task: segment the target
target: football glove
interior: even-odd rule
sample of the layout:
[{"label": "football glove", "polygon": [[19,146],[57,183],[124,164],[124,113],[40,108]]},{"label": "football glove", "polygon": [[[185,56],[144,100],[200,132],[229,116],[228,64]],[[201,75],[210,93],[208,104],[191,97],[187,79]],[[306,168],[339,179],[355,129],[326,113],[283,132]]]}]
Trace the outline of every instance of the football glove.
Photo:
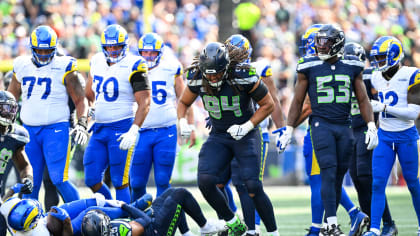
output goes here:
[{"label": "football glove", "polygon": [[254,124],[249,120],[247,122],[242,124],[243,125],[233,125],[227,129],[227,132],[236,140],[240,140],[254,128]]},{"label": "football glove", "polygon": [[179,118],[179,126],[181,137],[187,139],[189,138],[193,130],[191,124],[190,126],[185,118],[181,118],[180,120]]},{"label": "football glove", "polygon": [[50,210],[49,214],[54,217],[62,221],[63,221],[68,218],[69,218],[69,215],[66,210],[65,210],[61,208],[56,206],[54,206],[50,207],[58,212],[51,212]]},{"label": "football glove", "polygon": [[208,118],[205,118],[206,123],[205,128],[209,129],[209,131],[212,127],[212,124],[210,118],[211,117],[206,117]]},{"label": "football glove", "polygon": [[133,146],[136,142],[140,135],[139,132],[139,126],[135,124],[134,124],[130,127],[129,131],[121,135],[117,140],[117,141],[121,141],[119,148],[122,150],[127,150]]},{"label": "football glove", "polygon": [[96,201],[96,205],[98,206],[102,206],[101,207],[105,206],[106,202],[106,200],[103,194],[102,194],[98,192],[97,192],[93,194],[93,199],[94,197]]},{"label": "football glove", "polygon": [[384,112],[386,108],[386,105],[382,103],[379,101],[375,100],[371,100],[371,102],[370,102],[372,106],[373,111],[374,113],[379,112]]},{"label": "football glove", "polygon": [[278,135],[276,139],[276,145],[279,153],[281,153],[285,151],[285,149],[287,146],[291,141],[294,128],[291,126],[287,126],[278,129],[272,132],[273,134],[278,133]]},{"label": "football glove", "polygon": [[12,189],[14,193],[20,193],[20,191],[24,184],[20,183],[17,183],[10,188]]},{"label": "football glove", "polygon": [[83,116],[81,117],[80,117],[76,126],[72,130],[70,133],[71,136],[73,136],[75,143],[80,145],[84,145],[87,141],[88,137],[87,126],[87,118]]},{"label": "football glove", "polygon": [[367,144],[367,148],[368,150],[372,150],[378,145],[378,141],[377,130],[375,123],[371,121],[367,124],[368,128],[368,129],[365,135],[365,144]]},{"label": "football glove", "polygon": [[112,207],[121,208],[121,207],[125,202],[118,200],[105,200],[105,201],[108,205]]},{"label": "football glove", "polygon": [[23,184],[21,188],[20,189],[20,193],[24,194],[28,194],[32,193],[33,189],[33,181],[31,179],[27,178],[23,178],[22,181]]}]

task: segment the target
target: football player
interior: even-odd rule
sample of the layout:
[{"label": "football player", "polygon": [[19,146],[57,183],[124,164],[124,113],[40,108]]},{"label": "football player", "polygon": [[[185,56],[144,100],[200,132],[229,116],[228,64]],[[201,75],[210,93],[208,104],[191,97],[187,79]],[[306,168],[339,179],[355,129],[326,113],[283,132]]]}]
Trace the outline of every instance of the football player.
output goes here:
[{"label": "football player", "polygon": [[[310,236],[315,236],[320,233],[326,233],[324,228],[322,228],[322,218],[324,214],[324,208],[321,197],[321,182],[320,169],[315,155],[313,151],[311,137],[309,127],[306,136],[304,137],[303,152],[305,159],[305,166],[306,172],[309,178],[309,182],[311,190],[311,202],[312,224],[307,235]],[[353,203],[344,188],[342,188],[340,203],[347,211],[351,220],[351,231],[349,232],[349,236],[355,235],[359,235],[368,222],[367,215],[360,211]],[[302,46],[300,46],[300,51],[304,56],[309,57],[316,56],[315,41],[315,35],[322,26],[322,24],[316,24],[309,27],[302,36]],[[303,106],[301,115],[298,120],[298,124],[304,121],[311,113],[311,104],[308,96],[306,96]],[[273,132],[274,133],[280,132],[281,129]]]},{"label": "football player", "polygon": [[146,62],[142,57],[128,54],[128,34],[124,28],[116,24],[106,27],[101,36],[101,42],[103,51],[94,55],[91,60],[91,66],[86,88],[86,96],[90,103],[94,103],[95,111],[95,123],[92,127],[93,133],[84,154],[84,161],[85,183],[92,191],[101,193],[108,199],[112,199],[109,188],[102,181],[103,175],[107,167],[110,166],[111,180],[116,189],[116,199],[130,203],[129,178],[129,172],[134,149],[139,137],[139,128],[143,123],[149,110],[151,97],[150,87],[147,77],[148,70]]},{"label": "football player", "polygon": [[52,182],[59,191],[65,202],[80,199],[76,187],[68,180],[68,170],[70,162],[69,113],[68,101],[69,95],[76,106],[78,122],[72,132],[75,138],[76,143],[83,144],[87,141],[88,135],[86,130],[87,124],[87,101],[84,95],[84,89],[77,75],[77,67],[75,58],[67,56],[56,57],[57,41],[57,36],[53,29],[48,26],[39,26],[31,33],[30,40],[32,56],[22,56],[15,59],[13,63],[13,77],[8,89],[18,100],[22,94],[22,105],[20,113],[20,117],[31,138],[26,147],[28,157],[33,168],[34,180],[34,189],[32,193],[24,196],[38,200],[38,195],[41,185],[44,168],[47,165]]},{"label": "football player", "polygon": [[286,128],[279,139],[281,149],[284,149],[291,140],[293,130],[297,125],[306,93],[308,93],[311,105],[310,128],[314,152],[320,168],[321,180],[321,194],[328,226],[328,235],[344,235],[337,223],[336,211],[338,203],[341,197],[342,182],[349,165],[350,157],[352,153],[353,140],[352,131],[350,126],[351,92],[354,91],[360,107],[361,113],[368,126],[366,137],[367,148],[371,150],[377,146],[377,132],[371,107],[362,78],[364,64],[358,60],[350,60],[339,58],[345,43],[344,32],[336,25],[326,24],[321,27],[315,37],[315,45],[317,56],[300,58],[297,68],[297,80],[295,88],[295,95],[290,106]]},{"label": "football player", "polygon": [[[238,193],[241,203],[245,223],[248,226],[247,235],[259,235],[260,218],[256,210],[252,200],[249,196],[245,186],[240,177],[240,171],[238,163],[234,158],[231,164],[232,181]],[[265,60],[259,60],[250,64],[256,69],[256,73],[260,76],[262,81],[267,87],[274,102],[274,109],[271,116],[277,128],[284,126],[284,121],[280,103],[277,97],[277,90],[273,81],[271,65]],[[233,51],[239,49],[246,51],[248,57],[242,62],[249,63],[251,58],[252,50],[251,44],[247,38],[240,34],[236,34],[229,37],[225,42],[225,44],[229,51]],[[262,148],[260,176],[261,181],[263,180],[266,158],[268,153],[269,135],[268,128],[269,118],[265,118],[259,125],[261,129],[263,146]],[[228,184],[224,186],[229,197],[228,201],[232,211],[236,212],[236,208],[230,188]]]},{"label": "football player", "polygon": [[[351,109],[353,134],[355,139],[354,145],[354,149],[349,168],[349,172],[357,192],[359,203],[362,211],[370,217],[371,208],[372,184],[372,150],[367,150],[365,142],[365,136],[364,134],[367,130],[367,126],[360,114],[360,110],[356,99],[353,92],[352,97],[352,107]],[[382,236],[387,236],[396,235],[398,231],[392,218],[389,209],[387,201],[385,201],[385,209],[382,217],[383,223]],[[343,56],[344,58],[352,56],[356,56],[360,61],[365,62],[366,58],[366,54],[364,49],[360,44],[354,43],[347,43],[344,48]],[[363,71],[363,81],[366,87],[367,93],[370,99],[377,99],[377,93],[373,88],[371,82],[371,78],[374,68],[368,68]],[[376,115],[374,119],[378,119]],[[361,229],[356,231],[361,232]]]},{"label": "football player", "polygon": [[[176,121],[177,123],[176,110],[176,101],[181,94],[185,86],[182,76],[182,64],[173,56],[167,55],[163,56],[165,47],[162,38],[155,33],[147,33],[139,39],[138,47],[140,55],[147,61],[148,67],[148,79],[152,89],[152,96],[150,110],[140,130],[141,138],[136,148],[132,163],[132,167],[130,173],[130,186],[132,190],[132,199],[137,199],[146,193],[146,187],[151,169],[153,163],[155,182],[158,196],[170,187],[170,181],[175,160],[176,154],[177,136]],[[192,141],[190,145],[195,143],[194,132],[191,136]],[[193,119],[188,122],[193,123]]]},{"label": "football player", "polygon": [[[246,63],[240,63],[248,57],[248,53],[239,49],[229,54],[228,49],[222,43],[214,42],[206,45],[199,56],[187,70],[188,85],[185,89],[178,105],[178,115],[181,133],[185,135],[191,130],[185,118],[187,110],[199,95],[202,99],[205,109],[209,112],[212,125],[212,129],[207,140],[203,145],[199,154],[198,173],[198,187],[207,201],[226,222],[229,229],[229,235],[242,235],[248,229],[230,209],[222,193],[216,185],[219,180],[219,176],[225,172],[234,156],[236,158],[241,169],[241,177],[245,184],[247,191],[252,198],[257,209],[265,225],[269,235],[278,235],[272,204],[270,200],[264,191],[260,177],[261,155],[262,146],[260,132],[256,127],[273,111],[274,104],[266,86],[260,80],[253,67]],[[258,103],[259,107],[255,112],[252,100]]]},{"label": "football player", "polygon": [[[373,151],[372,162],[372,177],[371,226],[370,231],[363,235],[370,236],[380,235],[380,224],[385,205],[385,191],[388,179],[392,169],[397,154],[403,173],[404,178],[410,191],[415,211],[420,225],[420,202],[419,163],[418,142],[419,136],[413,121],[419,118],[420,106],[415,104],[415,101],[410,100],[417,95],[409,95],[416,91],[411,89],[420,83],[420,70],[415,67],[402,66],[400,63],[404,56],[403,48],[401,43],[397,38],[390,36],[384,36],[377,39],[374,43],[371,49],[370,54],[372,58],[372,63],[376,69],[372,74],[371,82],[374,88],[378,93],[379,101],[373,100],[371,102],[374,112],[379,112],[379,132],[378,130],[379,142],[378,147]],[[417,234],[420,235],[420,229]]]},{"label": "football player", "polygon": [[214,235],[224,229],[224,225],[219,225],[217,221],[207,220],[204,216],[199,205],[191,193],[187,190],[183,188],[169,188],[164,192],[151,204],[150,210],[150,214],[145,213],[135,205],[119,204],[114,205],[128,213],[129,218],[121,219],[116,219],[115,214],[111,215],[107,211],[90,210],[84,216],[81,228],[82,235],[91,236],[116,235],[120,236],[130,235],[134,236],[149,235],[164,235],[171,236],[175,235],[181,212],[186,212],[197,223],[200,228],[200,236]]}]

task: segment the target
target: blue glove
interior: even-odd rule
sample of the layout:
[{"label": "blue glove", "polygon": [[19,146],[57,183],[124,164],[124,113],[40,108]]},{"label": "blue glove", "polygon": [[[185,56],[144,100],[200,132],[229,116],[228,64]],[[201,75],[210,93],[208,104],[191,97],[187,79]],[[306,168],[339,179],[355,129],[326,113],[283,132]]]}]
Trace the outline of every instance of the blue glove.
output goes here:
[{"label": "blue glove", "polygon": [[50,211],[49,214],[54,217],[62,221],[63,221],[68,218],[69,218],[69,216],[66,210],[63,209],[56,206],[52,206],[54,207],[50,207],[58,212],[57,213],[53,212]]},{"label": "blue glove", "polygon": [[205,128],[209,129],[209,131],[212,127],[212,124],[210,118],[211,117],[207,117],[205,118],[206,122]]},{"label": "blue glove", "polygon": [[16,183],[16,184],[11,187],[11,188],[14,192],[15,193],[20,193],[21,188],[25,185],[21,183]]}]

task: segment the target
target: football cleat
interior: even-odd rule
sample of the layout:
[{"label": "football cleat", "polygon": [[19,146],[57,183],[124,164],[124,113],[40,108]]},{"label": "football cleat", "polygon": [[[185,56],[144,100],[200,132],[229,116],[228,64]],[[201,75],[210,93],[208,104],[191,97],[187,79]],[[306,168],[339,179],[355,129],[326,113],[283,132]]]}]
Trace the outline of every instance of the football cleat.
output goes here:
[{"label": "football cleat", "polygon": [[352,213],[353,217],[351,217],[351,226],[350,231],[348,235],[351,236],[360,236],[364,230],[364,228],[368,225],[370,221],[368,215],[367,215],[358,209],[356,209],[357,213],[353,214]]},{"label": "football cleat", "polygon": [[345,235],[340,228],[340,227],[338,224],[337,227],[334,223],[333,225],[330,225],[332,226],[328,228],[328,235],[331,236],[345,236]]},{"label": "football cleat", "polygon": [[238,218],[237,219],[234,223],[231,224],[227,223],[226,224],[228,227],[228,236],[240,236],[244,234],[247,230],[247,226]]},{"label": "football cleat", "polygon": [[394,236],[398,234],[398,230],[396,226],[394,221],[393,220],[391,224],[384,223],[383,226],[381,234],[381,236]]},{"label": "football cleat", "polygon": [[225,224],[221,224],[217,221],[215,221],[209,220],[205,228],[201,228],[200,231],[200,235],[203,236],[207,236],[216,234],[225,230]]},{"label": "football cleat", "polygon": [[304,236],[319,236],[320,234],[320,230],[322,229],[318,228],[312,226],[308,229],[305,229],[309,232]]}]

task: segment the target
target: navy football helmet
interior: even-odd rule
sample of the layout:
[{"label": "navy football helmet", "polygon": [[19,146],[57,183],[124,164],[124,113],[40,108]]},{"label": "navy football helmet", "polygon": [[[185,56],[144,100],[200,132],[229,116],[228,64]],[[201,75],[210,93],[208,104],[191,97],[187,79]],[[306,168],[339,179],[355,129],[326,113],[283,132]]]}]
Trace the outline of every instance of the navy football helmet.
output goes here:
[{"label": "navy football helmet", "polygon": [[17,115],[18,105],[15,99],[15,98],[10,92],[6,91],[0,91],[0,125],[5,126],[9,126],[13,124],[15,120]]},{"label": "navy football helmet", "polygon": [[317,33],[315,37],[315,46],[318,57],[322,60],[327,60],[341,53],[344,47],[345,43],[345,38],[343,30],[336,25],[330,24],[326,24],[321,27]]},{"label": "navy football helmet", "polygon": [[366,53],[364,49],[361,45],[357,43],[352,42],[350,43],[346,43],[344,47],[344,49],[343,56],[350,55],[356,56],[360,61],[364,62],[366,59]]},{"label": "navy football helmet", "polygon": [[87,212],[83,218],[82,223],[81,229],[82,233],[83,236],[107,236],[111,234],[111,229],[110,218],[107,214],[100,210],[96,209]]},{"label": "navy football helmet", "polygon": [[224,44],[217,42],[213,42],[208,44],[207,44],[200,54],[199,59],[199,68],[203,75],[205,79],[209,82],[210,86],[217,88],[220,87],[223,81],[227,74],[226,72],[230,62],[229,54],[227,49]]}]

